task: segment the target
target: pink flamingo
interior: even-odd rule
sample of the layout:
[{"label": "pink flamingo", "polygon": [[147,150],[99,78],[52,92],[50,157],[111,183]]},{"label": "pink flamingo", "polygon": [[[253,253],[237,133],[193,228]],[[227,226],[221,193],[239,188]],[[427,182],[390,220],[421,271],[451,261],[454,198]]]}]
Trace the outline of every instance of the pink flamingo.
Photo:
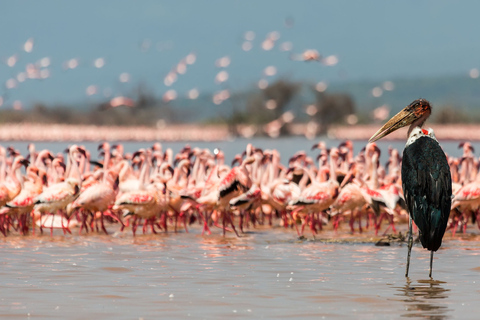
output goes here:
[{"label": "pink flamingo", "polygon": [[28,223],[28,219],[34,207],[34,201],[37,196],[42,193],[44,185],[47,183],[46,172],[30,165],[27,169],[27,179],[24,183],[24,186],[19,194],[12,200],[5,205],[17,214],[19,223],[20,230],[23,234],[27,234],[29,229]]},{"label": "pink flamingo", "polygon": [[342,183],[340,192],[334,203],[330,206],[332,210],[331,214],[334,218],[334,229],[337,231],[340,220],[339,214],[345,214],[350,211],[350,223],[351,232],[354,233],[354,221],[357,216],[359,217],[359,230],[362,232],[360,211],[363,206],[367,204],[367,203],[361,189],[360,184],[355,177],[357,173],[356,170],[356,164],[352,163],[349,173],[344,179]]},{"label": "pink flamingo", "polygon": [[[480,174],[477,174],[475,181],[466,184],[459,189],[454,195],[451,208],[453,210],[458,210],[459,208],[463,209],[460,211],[464,212],[467,210],[471,210],[474,212],[477,223],[480,229],[480,210]],[[453,228],[453,234],[454,236],[459,222],[457,218],[454,223]],[[465,223],[463,227],[463,231],[466,232],[467,223]]]},{"label": "pink flamingo", "polygon": [[255,162],[255,159],[252,155],[243,160],[241,166],[233,167],[220,183],[218,191],[218,206],[223,217],[223,234],[225,235],[227,221],[232,227],[237,236],[239,236],[231,218],[231,211],[229,210],[230,200],[249,190],[252,186],[252,182],[249,171],[246,166]]},{"label": "pink flamingo", "polygon": [[[105,234],[108,234],[104,224],[104,215],[108,215],[118,222],[122,222],[119,219],[108,211],[114,204],[117,191],[118,182],[115,181],[117,174],[115,171],[109,170],[110,162],[110,144],[106,142],[99,146],[99,150],[102,150],[104,155],[102,180],[89,186],[89,187],[81,191],[81,192],[77,199],[73,202],[72,207],[73,210],[78,209],[82,209],[93,214],[94,218],[98,212],[100,215],[101,228]],[[82,223],[82,227],[86,227],[86,217],[85,214]],[[80,233],[82,229],[80,228]]]},{"label": "pink flamingo", "polygon": [[336,172],[335,163],[337,162],[339,155],[338,149],[332,148],[330,151],[330,176],[328,180],[324,182],[318,182],[309,171],[302,167],[304,171],[309,177],[312,183],[302,191],[299,198],[292,200],[289,204],[289,206],[295,209],[290,213],[294,219],[297,213],[301,211],[306,211],[307,216],[303,219],[301,233],[297,231],[299,236],[302,236],[305,225],[309,222],[311,231],[314,235],[317,233],[316,224],[318,224],[321,229],[321,222],[315,219],[315,214],[322,214],[333,204],[339,193],[339,184],[336,177]]},{"label": "pink flamingo", "polygon": [[[0,207],[4,206],[10,201],[17,197],[20,192],[22,188],[21,183],[17,177],[18,172],[22,166],[28,166],[30,162],[22,156],[16,156],[4,181],[0,185]],[[6,212],[0,215],[0,231],[6,236],[5,224]],[[4,156],[2,160],[5,163],[6,160]]]},{"label": "pink flamingo", "polygon": [[[69,203],[76,199],[79,194],[82,182],[76,158],[80,155],[85,156],[85,151],[77,146],[74,145],[69,148],[69,155],[68,159],[69,169],[67,169],[69,176],[64,182],[60,182],[43,189],[43,192],[35,198],[34,215],[37,217],[44,213],[49,213],[52,215],[50,229],[50,234],[53,235],[54,220],[54,216],[58,211],[62,211],[62,218],[65,215],[63,211]],[[71,233],[68,227],[64,225],[64,219],[62,219],[62,227],[64,233],[67,231]],[[40,219],[40,231],[44,225],[43,219]]]}]

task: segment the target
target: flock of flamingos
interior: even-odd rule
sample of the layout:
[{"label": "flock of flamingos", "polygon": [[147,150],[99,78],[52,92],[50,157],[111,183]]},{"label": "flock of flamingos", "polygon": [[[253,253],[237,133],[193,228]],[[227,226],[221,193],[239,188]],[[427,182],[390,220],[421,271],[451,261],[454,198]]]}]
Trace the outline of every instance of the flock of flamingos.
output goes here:
[{"label": "flock of flamingos", "polygon": [[[328,225],[336,231],[344,220],[349,223],[349,232],[363,232],[362,220],[365,228],[373,228],[374,232],[396,232],[395,222],[407,220],[408,216],[403,200],[400,170],[401,156],[397,149],[389,149],[389,161],[384,167],[379,161],[381,151],[374,142],[355,155],[352,141],[346,141],[329,150],[323,142],[314,145],[312,149],[318,149],[318,158],[312,159],[303,150],[291,155],[287,166],[282,165],[279,152],[275,150],[263,150],[248,144],[244,151],[235,156],[232,165],[225,164],[225,154],[220,150],[199,149],[186,145],[177,155],[170,149],[163,150],[159,142],[149,148],[126,154],[122,145],[101,144],[98,149],[100,160],[93,162],[91,152],[80,146],[72,145],[62,154],[55,155],[49,150],[36,151],[34,145],[30,143],[26,157],[13,148],[0,147],[0,232],[5,236],[14,233],[25,235],[49,229],[52,235],[54,229],[61,229],[65,235],[75,226],[82,232],[107,232],[106,225],[115,224],[122,230],[130,227],[134,236],[140,226],[143,233],[184,229],[188,232],[189,225],[195,223],[203,226],[202,234],[210,234],[213,227],[238,235],[257,224],[278,225],[295,229],[300,237],[307,229],[314,235]],[[466,230],[469,220],[479,223],[480,189],[480,174],[472,145],[466,142],[459,145],[464,148],[462,158],[448,157],[453,181],[453,199],[449,227],[453,233]]]}]

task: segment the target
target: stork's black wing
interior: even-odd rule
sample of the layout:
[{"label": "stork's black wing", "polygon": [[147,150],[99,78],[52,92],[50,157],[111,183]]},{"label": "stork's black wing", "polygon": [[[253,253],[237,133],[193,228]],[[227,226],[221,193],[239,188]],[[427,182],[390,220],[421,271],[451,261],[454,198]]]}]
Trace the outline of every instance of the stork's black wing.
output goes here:
[{"label": "stork's black wing", "polygon": [[448,220],[451,206],[452,184],[450,170],[446,157],[443,151],[437,141],[429,137],[421,137],[404,149],[402,167],[402,184],[406,203],[410,214],[420,231],[420,237],[423,247],[433,251],[437,251],[441,244]]}]

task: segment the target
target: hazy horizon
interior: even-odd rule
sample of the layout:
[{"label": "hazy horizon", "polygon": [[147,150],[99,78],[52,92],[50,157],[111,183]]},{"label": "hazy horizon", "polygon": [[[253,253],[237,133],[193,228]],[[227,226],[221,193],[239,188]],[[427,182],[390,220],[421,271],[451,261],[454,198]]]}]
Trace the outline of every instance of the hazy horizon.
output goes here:
[{"label": "hazy horizon", "polygon": [[[35,102],[71,104],[104,100],[115,95],[128,94],[142,82],[160,96],[172,88],[181,97],[194,87],[201,93],[218,91],[227,88],[238,91],[253,86],[262,78],[270,82],[280,77],[313,82],[325,81],[330,83],[361,80],[380,81],[396,79],[468,74],[471,69],[479,67],[480,45],[475,36],[478,2],[422,1],[387,2],[383,1],[354,2],[350,1],[305,1],[293,3],[288,1],[181,1],[101,1],[86,0],[81,2],[41,1],[3,2],[0,6],[8,14],[0,22],[1,30],[11,30],[0,35],[0,79],[5,106],[18,99],[25,107]],[[336,55],[339,61],[335,66],[325,66],[317,62],[291,61],[289,52],[280,50],[286,41],[293,45],[292,54],[299,54],[308,49],[314,49],[324,56]],[[174,67],[191,52],[196,54],[196,62],[187,65],[186,74],[177,74],[177,80],[168,87],[163,80]],[[37,68],[44,71],[45,79],[24,79],[27,64],[39,64],[44,56],[49,58],[49,66]],[[261,49],[262,42],[274,32],[276,40],[272,50]],[[242,49],[247,31],[255,32],[255,38],[249,42],[252,47],[248,52]],[[231,63],[225,68],[215,67],[215,60],[226,56],[230,58]],[[228,81],[215,83],[215,77],[222,70],[228,71]],[[66,70],[61,67],[71,59],[77,59],[78,67]],[[275,67],[273,76],[264,76],[264,72],[269,65]],[[94,67],[94,60],[104,58],[104,65],[100,68]],[[30,53],[25,46],[28,39],[34,39]],[[12,67],[7,65],[8,57],[17,57]],[[129,74],[122,79],[129,81],[121,82],[119,78],[122,73]],[[89,85],[93,91],[87,95]]]}]

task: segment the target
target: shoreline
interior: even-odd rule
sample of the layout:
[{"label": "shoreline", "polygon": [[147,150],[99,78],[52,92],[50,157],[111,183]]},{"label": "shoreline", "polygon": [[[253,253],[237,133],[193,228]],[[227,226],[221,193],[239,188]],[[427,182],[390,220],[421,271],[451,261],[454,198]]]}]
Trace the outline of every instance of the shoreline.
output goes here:
[{"label": "shoreline", "polygon": [[[168,125],[159,128],[140,126],[136,127],[81,125],[20,123],[16,124],[0,124],[0,141],[55,142],[90,141],[202,141],[207,142],[231,140],[235,138],[230,132],[227,125],[214,125],[182,124]],[[464,124],[456,124],[442,125],[432,124],[431,126],[438,140],[455,140],[480,141],[480,125]],[[373,124],[369,125],[341,126],[332,126],[325,136],[330,139],[347,140],[367,140],[380,128],[381,124]],[[287,128],[291,136],[303,136],[311,140],[320,138],[323,136],[312,136],[307,124],[292,124]],[[407,128],[392,133],[383,140],[405,140]],[[252,134],[238,136],[242,138],[254,138]]]}]

